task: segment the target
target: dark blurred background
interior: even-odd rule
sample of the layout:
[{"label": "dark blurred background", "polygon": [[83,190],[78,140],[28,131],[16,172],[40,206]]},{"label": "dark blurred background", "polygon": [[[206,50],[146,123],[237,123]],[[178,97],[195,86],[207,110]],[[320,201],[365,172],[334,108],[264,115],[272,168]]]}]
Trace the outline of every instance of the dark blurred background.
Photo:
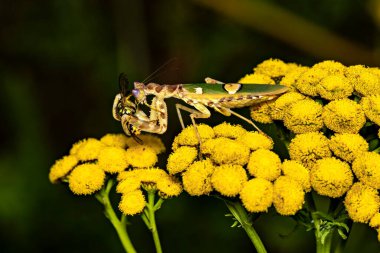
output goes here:
[{"label": "dark blurred background", "polygon": [[[120,72],[126,72],[132,80],[142,80],[167,61],[175,58],[154,81],[168,83],[201,82],[207,75],[224,81],[235,81],[251,71],[255,65],[268,58],[279,58],[285,61],[309,65],[328,59],[338,60],[347,65],[356,64],[379,66],[379,50],[380,0],[295,0],[291,1],[269,0],[237,0],[233,1],[213,0],[172,0],[160,1],[138,0],[117,1],[85,0],[15,1],[1,0],[0,5],[0,201],[0,252],[123,252],[122,248],[110,223],[104,218],[100,204],[93,198],[73,196],[65,185],[51,185],[48,179],[49,168],[55,160],[67,154],[73,142],[86,137],[100,137],[107,133],[122,131],[119,123],[112,118],[111,109],[114,96],[118,91],[117,79]],[[183,194],[179,199],[166,201],[157,215],[163,247],[166,252],[255,252],[242,228],[229,228],[233,221],[223,215],[228,211],[221,201],[211,198],[191,198]],[[257,219],[256,226],[270,252],[312,252],[314,247],[312,232],[306,232],[301,228],[292,233],[295,223],[289,218],[276,216],[272,211]],[[376,232],[365,225],[355,224],[344,252],[380,252]],[[132,217],[129,232],[139,252],[154,252],[153,243],[150,234],[138,217]],[[162,136],[168,145],[179,130],[179,124],[173,108],[173,101],[169,100],[170,122],[168,132]]]}]

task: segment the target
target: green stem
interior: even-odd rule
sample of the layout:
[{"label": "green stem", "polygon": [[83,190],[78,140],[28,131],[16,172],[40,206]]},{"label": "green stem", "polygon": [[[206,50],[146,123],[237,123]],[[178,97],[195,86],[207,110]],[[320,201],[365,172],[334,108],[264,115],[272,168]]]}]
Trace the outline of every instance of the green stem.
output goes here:
[{"label": "green stem", "polygon": [[124,216],[119,220],[111,204],[109,197],[109,193],[113,185],[113,180],[108,180],[106,187],[101,190],[100,191],[100,192],[95,195],[98,201],[103,204],[105,216],[108,218],[114,227],[124,248],[127,253],[136,253],[136,251],[132,244],[132,243],[128,235],[126,225],[127,221],[125,216]]},{"label": "green stem", "polygon": [[329,253],[331,252],[332,236],[334,232],[334,230],[330,231],[323,239],[323,234],[320,228],[320,223],[321,219],[319,218],[315,212],[314,211],[311,215],[314,222],[315,230],[316,248],[316,252],[319,253]]},{"label": "green stem", "polygon": [[256,249],[258,253],[265,253],[267,252],[264,245],[261,240],[259,236],[253,227],[252,221],[251,220],[243,206],[242,206],[240,202],[236,201],[236,202],[225,200],[224,200],[230,212],[241,225],[246,232],[251,241]]},{"label": "green stem", "polygon": [[151,231],[153,238],[156,250],[157,253],[162,253],[162,250],[160,241],[156,224],[155,217],[155,211],[160,207],[162,203],[162,199],[160,198],[155,204],[155,195],[156,191],[154,190],[149,190],[148,193],[148,202],[146,208],[146,213],[144,210],[144,214],[142,216],[145,223]]}]

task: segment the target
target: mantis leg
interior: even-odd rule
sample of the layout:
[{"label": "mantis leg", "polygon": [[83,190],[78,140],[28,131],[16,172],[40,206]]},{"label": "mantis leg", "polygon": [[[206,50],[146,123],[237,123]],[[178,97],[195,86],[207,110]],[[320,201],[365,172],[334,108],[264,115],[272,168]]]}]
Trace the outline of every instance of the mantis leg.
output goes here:
[{"label": "mantis leg", "polygon": [[195,118],[209,118],[211,115],[210,111],[204,105],[200,104],[196,104],[192,105],[197,109],[190,108],[185,106],[181,104],[176,104],[177,113],[181,124],[182,128],[184,128],[184,125],[180,110],[180,109],[186,111],[190,113],[190,117],[198,140],[200,152],[199,153],[199,159],[202,159],[202,144],[200,135],[195,122]]},{"label": "mantis leg", "polygon": [[[229,112],[231,116],[231,114],[232,114],[247,122],[253,126],[257,131],[267,136],[263,131],[256,126],[253,121],[245,117],[244,116],[233,111],[229,108],[221,107],[217,108],[224,111],[222,112]],[[223,113],[222,113],[222,114],[226,115]]]},{"label": "mantis leg", "polygon": [[222,82],[209,77],[206,77],[205,80],[206,83],[209,84],[225,84]]}]

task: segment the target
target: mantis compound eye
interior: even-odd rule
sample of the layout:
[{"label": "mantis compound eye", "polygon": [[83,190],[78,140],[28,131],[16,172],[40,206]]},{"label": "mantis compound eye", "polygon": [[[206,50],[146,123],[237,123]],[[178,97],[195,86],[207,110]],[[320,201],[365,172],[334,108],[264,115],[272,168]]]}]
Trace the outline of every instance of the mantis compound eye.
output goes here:
[{"label": "mantis compound eye", "polygon": [[135,98],[139,98],[138,97],[140,93],[141,92],[137,89],[133,89],[132,92],[132,93]]}]

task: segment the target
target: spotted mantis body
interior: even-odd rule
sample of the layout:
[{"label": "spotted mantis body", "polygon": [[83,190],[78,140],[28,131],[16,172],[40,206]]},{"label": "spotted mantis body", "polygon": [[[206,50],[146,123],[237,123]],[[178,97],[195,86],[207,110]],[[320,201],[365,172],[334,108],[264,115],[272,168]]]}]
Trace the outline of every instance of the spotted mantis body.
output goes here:
[{"label": "spotted mantis body", "polygon": [[[125,77],[122,74],[119,79],[121,91],[114,99],[113,108],[113,117],[117,120],[121,121],[124,132],[128,135],[138,139],[136,135],[143,131],[152,133],[163,134],[167,130],[168,122],[168,114],[165,99],[171,97],[179,99],[183,101],[194,108],[188,107],[178,103],[176,105],[177,112],[182,128],[185,128],[181,114],[181,110],[189,112],[191,120],[195,128],[198,140],[200,144],[200,137],[196,127],[195,118],[209,118],[211,114],[208,108],[212,108],[216,111],[226,116],[234,115],[249,123],[260,132],[262,131],[249,119],[231,110],[232,109],[252,106],[267,101],[275,99],[287,91],[287,87],[280,85],[226,83],[209,78],[204,79],[206,83],[188,84],[162,85],[154,83],[145,84],[140,82],[134,82],[134,89],[127,93],[125,86],[127,82]],[[143,103],[150,108],[150,112],[149,116],[138,106]],[[150,105],[147,101],[147,96],[154,96]]]}]

